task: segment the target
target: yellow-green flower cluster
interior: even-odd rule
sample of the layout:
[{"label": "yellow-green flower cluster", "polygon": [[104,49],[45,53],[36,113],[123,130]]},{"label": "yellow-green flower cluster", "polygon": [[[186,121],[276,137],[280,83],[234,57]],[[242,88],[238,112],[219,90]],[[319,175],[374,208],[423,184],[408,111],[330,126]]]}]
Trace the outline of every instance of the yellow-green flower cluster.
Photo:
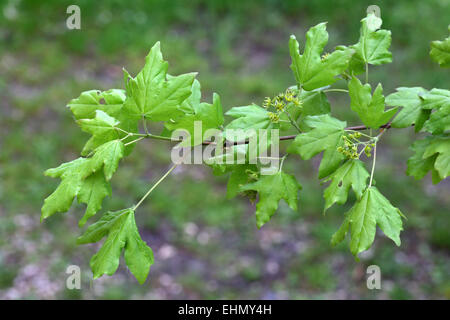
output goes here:
[{"label": "yellow-green flower cluster", "polygon": [[270,112],[268,113],[270,121],[276,123],[279,121],[279,115],[278,113]]},{"label": "yellow-green flower cluster", "polygon": [[286,106],[291,103],[298,107],[302,107],[302,102],[293,90],[288,89],[283,93],[281,93],[276,96],[272,98],[268,97],[264,98],[263,107],[267,109],[272,108],[274,109],[274,112],[270,112],[269,116],[272,122],[279,122],[279,114],[285,111]]},{"label": "yellow-green flower cluster", "polygon": [[364,152],[367,157],[371,157],[371,152],[373,147],[375,147],[375,144],[373,143],[370,144],[365,146],[364,151]]},{"label": "yellow-green flower cluster", "polygon": [[362,135],[358,132],[356,132],[348,135],[343,135],[342,137],[344,141],[344,147],[341,146],[337,148],[337,151],[343,154],[348,158],[353,159],[358,159],[359,157],[357,145],[354,141],[358,141],[356,140]]}]

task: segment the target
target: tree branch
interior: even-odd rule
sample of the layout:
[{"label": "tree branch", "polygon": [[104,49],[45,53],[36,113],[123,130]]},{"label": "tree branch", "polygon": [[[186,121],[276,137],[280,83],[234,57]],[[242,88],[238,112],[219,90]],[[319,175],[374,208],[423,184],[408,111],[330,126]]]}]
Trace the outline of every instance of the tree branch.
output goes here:
[{"label": "tree branch", "polygon": [[[172,139],[169,137],[162,137],[149,134],[145,135],[141,135],[142,138],[152,138],[156,139],[167,140],[175,142],[182,142],[183,140],[176,139]],[[361,126],[353,126],[345,128],[345,130],[347,130],[360,131],[369,129],[369,128],[363,125],[359,125]],[[235,142],[227,141],[224,143],[228,146],[237,145],[248,144],[250,140],[245,140],[243,141],[237,141]],[[287,140],[291,140],[295,139],[297,135],[289,135],[285,136],[282,136],[278,139],[281,141]],[[379,127],[382,129],[386,129],[384,130],[391,128],[391,124],[390,122]],[[203,144],[201,145],[208,145],[215,144],[215,142],[211,141],[205,141],[201,143]]]}]

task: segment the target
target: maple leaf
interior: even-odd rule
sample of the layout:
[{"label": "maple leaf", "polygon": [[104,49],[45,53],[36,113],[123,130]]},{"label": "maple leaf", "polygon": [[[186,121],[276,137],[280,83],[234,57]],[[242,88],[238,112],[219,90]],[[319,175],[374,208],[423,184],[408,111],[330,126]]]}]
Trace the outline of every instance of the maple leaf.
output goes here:
[{"label": "maple leaf", "polygon": [[[442,67],[450,67],[450,37],[447,37],[445,40],[441,41],[435,41],[431,42],[431,46],[430,55],[432,59],[438,63]],[[450,25],[449,27],[449,32],[450,30]]]},{"label": "maple leaf", "polygon": [[324,212],[335,203],[344,204],[347,200],[349,189],[352,188],[356,195],[357,199],[360,199],[367,185],[367,179],[369,174],[360,160],[350,160],[346,162],[333,173],[325,181],[331,180],[330,185],[324,190],[324,197],[326,201]]},{"label": "maple leaf", "polygon": [[433,89],[428,93],[423,96],[423,101],[422,108],[426,110],[435,110],[430,116],[430,118],[426,121],[424,125],[424,129],[434,134],[441,134],[450,129],[450,91],[442,89]]},{"label": "maple leaf", "polygon": [[252,190],[257,191],[259,195],[259,199],[256,208],[256,213],[257,227],[261,228],[265,223],[269,221],[277,209],[280,200],[284,199],[289,206],[294,210],[297,210],[298,192],[301,188],[301,186],[293,176],[280,171],[278,173],[271,175],[261,175],[258,181],[242,186],[240,191]]},{"label": "maple leaf", "polygon": [[361,252],[369,249],[374,240],[376,232],[377,224],[387,237],[394,241],[398,247],[400,244],[400,233],[403,229],[401,219],[403,216],[399,209],[395,207],[380,193],[376,187],[372,186],[366,190],[361,198],[346,214],[345,220],[339,230],[333,236],[331,241],[333,246],[340,243],[345,237],[349,229],[351,234],[350,249],[352,253],[356,256]]},{"label": "maple leaf", "polygon": [[58,212],[65,212],[69,210],[75,197],[79,196],[78,201],[88,205],[85,215],[80,222],[80,226],[84,224],[88,218],[95,214],[101,207],[101,203],[104,197],[110,194],[109,186],[105,185],[111,178],[118,166],[118,163],[124,154],[124,144],[119,140],[113,140],[102,145],[96,149],[94,155],[90,158],[79,158],[70,162],[62,164],[58,168],[48,169],[44,174],[54,178],[61,178],[61,183],[53,193],[45,199],[44,204],[42,208],[41,221]]},{"label": "maple leaf", "polygon": [[349,93],[351,100],[351,109],[356,112],[364,124],[368,127],[375,129],[385,124],[394,116],[398,109],[399,108],[392,108],[385,112],[385,99],[382,92],[383,90],[381,84],[379,84],[372,95],[371,92],[372,90],[370,84],[362,85],[358,78],[354,77],[348,83]]},{"label": "maple leaf", "polygon": [[319,179],[323,178],[329,175],[337,169],[344,158],[342,154],[337,151],[338,147],[343,145],[342,137],[345,131],[346,124],[347,123],[334,118],[329,115],[307,116],[304,121],[304,123],[313,129],[311,131],[297,135],[295,139],[287,149],[288,153],[298,153],[304,160],[308,160],[320,153],[324,152],[319,168]]},{"label": "maple leaf", "polygon": [[391,42],[391,32],[383,29],[378,30],[381,25],[382,20],[374,15],[372,12],[368,16],[361,20],[360,38],[357,44],[350,46],[355,52],[350,61],[349,65],[350,73],[359,74],[364,72],[366,64],[375,65],[379,65],[393,62],[392,61],[392,55],[389,49]]},{"label": "maple leaf", "polygon": [[301,56],[299,52],[299,44],[294,35],[291,35],[289,43],[290,54],[292,61],[291,67],[299,87],[303,88],[308,91],[327,86],[332,84],[337,81],[337,75],[341,74],[347,67],[353,51],[347,48],[335,51],[322,59],[321,56],[324,48],[328,41],[328,34],[326,30],[326,23],[321,23],[309,29],[306,35],[306,43],[304,51]]},{"label": "maple leaf", "polygon": [[126,105],[127,112],[134,118],[140,118],[144,117],[152,121],[167,121],[182,115],[180,106],[191,94],[191,88],[194,80],[197,73],[190,73],[177,76],[171,76],[167,74],[168,64],[163,58],[160,49],[160,44],[158,41],[152,48],[146,58],[146,62],[144,67],[135,78],[131,77],[129,73],[124,70],[125,76],[127,94],[131,99]]},{"label": "maple leaf", "polygon": [[[213,104],[201,103],[201,97],[200,84],[196,79],[192,86],[192,95],[182,103],[180,109],[185,113],[177,119],[165,123],[165,126],[168,130],[173,131],[178,129],[187,131],[190,135],[190,141],[183,142],[181,145],[190,145],[194,146],[203,143],[205,133],[210,129],[217,129],[223,124],[224,120],[222,108],[219,95],[214,92],[213,99]],[[199,137],[194,131],[195,122],[199,122],[202,130],[202,136]]]},{"label": "maple leaf", "polygon": [[97,222],[88,227],[85,233],[77,239],[77,244],[81,244],[94,243],[100,241],[103,237],[108,236],[101,248],[92,258],[90,263],[94,279],[106,274],[111,275],[115,273],[119,265],[120,257],[123,249],[125,261],[132,274],[136,277],[140,284],[144,284],[154,260],[152,249],[141,239],[135,221],[135,215],[133,209],[126,209],[115,212],[108,212]]},{"label": "maple leaf", "polygon": [[389,106],[402,107],[401,111],[397,115],[392,122],[392,127],[399,128],[403,128],[408,127],[414,124],[415,126],[415,131],[418,132],[422,129],[425,122],[430,117],[431,110],[423,109],[422,107],[423,101],[423,97],[428,91],[420,87],[399,87],[395,93],[393,93],[386,97],[386,104]]}]

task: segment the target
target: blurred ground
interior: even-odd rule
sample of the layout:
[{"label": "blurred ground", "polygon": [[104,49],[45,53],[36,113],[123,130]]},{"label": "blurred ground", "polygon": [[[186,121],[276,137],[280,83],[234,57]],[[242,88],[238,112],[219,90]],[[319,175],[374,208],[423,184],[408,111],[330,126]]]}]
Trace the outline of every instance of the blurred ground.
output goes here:
[{"label": "blurred ground", "polygon": [[[299,212],[294,212],[285,205],[261,231],[256,230],[253,206],[241,197],[230,201],[224,198],[226,178],[213,176],[209,168],[198,166],[182,167],[160,186],[139,210],[137,217],[142,236],[154,250],[155,262],[146,285],[140,286],[122,265],[115,276],[90,282],[89,260],[96,246],[76,246],[77,220],[83,213],[83,206],[75,205],[69,213],[57,215],[40,225],[39,220],[41,203],[59,182],[43,176],[44,170],[77,157],[87,136],[79,130],[64,105],[86,89],[123,88],[121,67],[125,67],[134,75],[143,65],[145,56],[153,43],[159,39],[171,74],[197,71],[207,101],[214,91],[220,94],[225,108],[261,101],[293,84],[287,43],[290,33],[303,40],[306,29],[322,21],[328,21],[331,50],[336,44],[356,44],[361,20],[371,2],[365,1],[252,1],[161,0],[145,1],[37,1],[3,0],[0,4],[0,299],[35,298],[96,298],[153,299],[182,298],[299,299],[303,298],[372,299],[450,298],[449,180],[433,186],[429,177],[419,182],[405,176],[406,160],[412,153],[406,148],[416,137],[412,130],[392,130],[383,136],[376,173],[377,187],[408,216],[400,249],[379,234],[373,248],[356,263],[345,244],[331,249],[329,239],[339,225],[348,206],[333,208],[323,215],[322,187],[316,178],[317,161],[304,162],[295,157],[288,158],[285,166],[298,177],[303,186]],[[392,29],[394,64],[371,69],[371,83],[382,82],[387,95],[399,86],[448,87],[450,76],[448,70],[441,69],[428,58],[429,42],[446,37],[450,14],[450,3],[445,0],[378,1],[386,29]],[[103,210],[122,208],[134,203],[170,164],[169,146],[163,142],[145,140],[121,166],[113,180],[113,198],[107,198]],[[72,264],[80,265],[83,275],[82,290],[65,290],[66,268]],[[82,15],[82,30],[68,30],[65,25],[66,9],[69,4],[79,4]],[[372,264],[380,265],[382,275],[382,290],[369,291],[366,287],[366,267]],[[337,94],[330,97],[334,115],[352,119],[348,101]]]}]

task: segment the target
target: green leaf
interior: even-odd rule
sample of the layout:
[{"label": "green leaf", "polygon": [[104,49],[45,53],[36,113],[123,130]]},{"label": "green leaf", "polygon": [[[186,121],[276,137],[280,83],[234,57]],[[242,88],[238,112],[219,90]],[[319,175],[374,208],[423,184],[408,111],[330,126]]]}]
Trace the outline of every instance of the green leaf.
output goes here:
[{"label": "green leaf", "polygon": [[200,137],[195,134],[194,127],[196,121],[200,121],[203,136],[208,129],[217,129],[222,126],[224,121],[222,107],[219,95],[214,93],[213,98],[213,104],[204,103],[200,103],[201,97],[199,81],[195,80],[192,86],[192,93],[190,97],[184,101],[181,107],[184,113],[184,115],[177,119],[172,121],[166,122],[165,126],[168,130],[173,131],[178,129],[187,131],[190,134],[191,140],[188,145],[192,145],[192,146],[200,144],[204,141],[204,136]]},{"label": "green leaf", "polygon": [[437,183],[444,179],[450,175],[450,138],[448,134],[447,135],[433,136],[429,136],[421,140],[417,140],[412,146],[411,148],[415,153],[408,161],[407,174],[416,178],[414,179],[422,179],[431,169],[432,173],[433,183]]},{"label": "green leaf", "polygon": [[78,244],[94,243],[100,241],[103,237],[108,236],[100,250],[92,257],[90,265],[95,279],[105,274],[109,275],[113,275],[116,271],[119,265],[120,256],[123,249],[126,263],[131,272],[136,278],[140,284],[144,283],[148,275],[150,268],[154,261],[152,249],[141,239],[135,221],[135,215],[133,209],[126,209],[119,211],[106,213],[100,220],[89,227],[84,234],[77,239]]},{"label": "green leaf", "polygon": [[79,158],[77,159],[63,164],[56,168],[48,169],[45,173],[45,175],[55,178],[61,178],[61,182],[54,192],[44,200],[44,204],[41,210],[41,222],[52,215],[59,212],[65,212],[69,210],[74,200],[81,188],[84,178],[91,173],[87,170],[89,162],[89,160],[85,158]]},{"label": "green leaf", "polygon": [[427,93],[427,90],[420,87],[413,87],[409,88],[405,87],[401,87],[397,88],[397,92],[393,93],[386,97],[386,102],[387,106],[402,107],[401,110],[392,122],[392,127],[399,128],[403,128],[408,127],[414,124],[415,126],[415,131],[418,132],[422,129],[424,123],[429,117],[431,111],[422,109],[422,101],[421,97]]},{"label": "green leaf", "polygon": [[361,252],[369,249],[374,240],[376,232],[377,224],[387,237],[394,241],[398,247],[400,244],[400,232],[403,230],[401,217],[403,216],[399,209],[395,207],[379,192],[377,188],[372,186],[365,191],[361,199],[357,201],[355,205],[346,213],[346,217],[341,227],[332,237],[332,244],[335,245],[343,240],[349,229],[351,233],[350,249],[353,255],[357,256]]},{"label": "green leaf", "polygon": [[342,154],[337,151],[337,148],[343,144],[342,138],[347,123],[336,119],[328,115],[318,115],[305,118],[305,124],[313,128],[311,131],[298,135],[292,143],[287,149],[288,153],[297,153],[305,160],[309,160],[320,152],[324,151],[321,163],[319,167],[319,178],[323,178],[329,175],[337,169],[344,158]]},{"label": "green leaf", "polygon": [[176,118],[182,114],[181,105],[191,94],[191,89],[196,73],[190,73],[181,75],[176,77],[167,75],[168,64],[163,59],[160,49],[160,44],[158,41],[152,48],[146,58],[146,62],[144,67],[135,78],[131,77],[126,71],[125,73],[127,93],[133,101],[127,105],[128,112],[139,118],[143,116],[153,121],[165,121]]},{"label": "green leaf", "polygon": [[[269,116],[269,112],[265,109],[253,104],[249,106],[234,107],[224,114],[236,118],[227,125],[224,132],[224,137],[229,141],[243,141],[252,137],[260,137],[259,129],[263,129],[267,130],[267,143],[263,144],[258,144],[258,150],[256,150],[255,154],[259,154],[270,146],[271,136],[271,129],[277,129],[280,127],[279,123],[272,122]],[[249,145],[233,146],[230,151],[236,153],[244,152],[247,156],[251,153],[248,151]],[[237,131],[242,128],[242,131]]]},{"label": "green leaf", "polygon": [[434,134],[440,134],[446,131],[450,130],[450,91],[442,89],[432,89],[431,91],[423,96],[423,100],[422,108],[430,110],[435,109],[436,111],[432,113],[428,121],[425,122],[424,129]]},{"label": "green leaf", "polygon": [[96,115],[94,119],[81,119],[77,121],[83,131],[90,133],[92,136],[85,145],[81,155],[87,155],[90,151],[95,149],[101,145],[109,141],[121,138],[125,134],[121,133],[116,129],[119,123],[115,118],[111,117],[107,114],[101,110],[97,110]]},{"label": "green leaf", "polygon": [[265,109],[254,104],[249,106],[234,107],[225,113],[225,115],[235,118],[236,119],[232,121],[225,127],[228,129],[268,129],[272,124],[269,117],[269,112]]},{"label": "green leaf", "polygon": [[257,172],[257,167],[253,164],[243,164],[241,165],[233,165],[232,171],[227,184],[227,191],[226,196],[229,200],[234,197],[241,192],[241,187],[249,183],[249,172]]},{"label": "green leaf", "polygon": [[119,161],[124,155],[124,145],[122,141],[118,140],[114,140],[106,143],[97,148],[90,162],[89,168],[93,173],[102,167],[106,178],[109,181],[116,170],[117,170]]},{"label": "green leaf", "polygon": [[107,91],[102,92],[98,90],[83,91],[79,97],[70,101],[68,105],[77,120],[82,119],[91,119],[95,117],[97,110],[101,110],[114,118],[121,109],[126,98],[124,90],[116,89],[112,89]]},{"label": "green leaf", "polygon": [[82,227],[86,223],[88,219],[95,215],[102,207],[103,199],[107,196],[111,196],[111,188],[109,184],[106,180],[103,171],[98,171],[88,177],[82,182],[80,190],[77,194],[77,198],[79,203],[85,203],[87,206],[85,214],[79,222],[79,226]]},{"label": "green leaf", "polygon": [[89,217],[93,216],[101,207],[101,203],[104,197],[110,194],[109,184],[107,184],[118,167],[118,163],[123,156],[124,152],[124,144],[119,140],[114,140],[104,144],[97,148],[92,158],[79,158],[68,163],[65,163],[58,167],[46,171],[45,175],[56,178],[61,178],[61,183],[53,193],[45,199],[41,212],[41,221],[58,212],[65,212],[69,210],[75,197],[78,196],[78,201],[88,205],[85,215],[80,222],[82,226]]},{"label": "green leaf", "polygon": [[337,81],[336,76],[342,73],[348,66],[349,61],[353,51],[349,49],[341,50],[337,50],[322,59],[321,56],[324,48],[328,41],[328,34],[326,30],[326,23],[320,23],[309,30],[306,35],[306,43],[304,51],[301,56],[299,52],[299,45],[294,35],[291,35],[289,43],[290,53],[292,61],[291,67],[297,82],[298,86],[310,91],[314,89],[330,85]]},{"label": "green leaf", "polygon": [[[430,170],[435,172],[434,165],[438,154],[427,157],[423,157],[426,149],[433,137],[429,136],[422,140],[418,140],[414,142],[410,149],[416,153],[408,159],[407,164],[408,166],[406,171],[407,175],[412,176],[417,180],[422,179]],[[438,176],[437,173],[432,176]],[[439,181],[435,181],[435,183],[440,182],[440,178]]]},{"label": "green leaf", "polygon": [[334,203],[343,204],[347,201],[348,193],[351,186],[356,195],[357,199],[360,199],[367,185],[367,179],[370,175],[365,168],[363,163],[359,160],[349,160],[332,174],[326,181],[331,180],[331,184],[324,190],[324,197],[326,201],[324,211],[331,207]]},{"label": "green leaf", "polygon": [[393,108],[385,112],[385,99],[382,92],[383,90],[381,84],[378,85],[372,96],[371,92],[372,90],[370,84],[362,85],[358,78],[353,76],[348,85],[349,89],[349,94],[351,98],[351,109],[356,112],[364,124],[368,127],[376,129],[382,125],[386,124],[395,114],[397,112],[397,108]]},{"label": "green leaf", "polygon": [[[292,103],[287,105],[286,107],[288,111],[291,116],[298,124],[301,130],[306,131],[310,129],[304,122],[304,119],[308,116],[310,116],[330,113],[330,104],[325,93],[321,90],[313,91],[308,91],[302,90],[300,93],[299,99],[301,102],[301,107],[297,106]],[[292,128],[292,124],[284,122],[279,125],[282,130],[288,130]],[[284,113],[280,115],[280,119],[287,121],[289,121],[288,116]]]},{"label": "green leaf", "polygon": [[[97,90],[93,90],[84,92],[77,99],[73,99],[68,105],[76,118],[79,125],[84,127],[85,132],[94,133],[89,128],[89,124],[93,124],[103,120],[107,122],[111,123],[111,119],[106,118],[105,114],[119,122],[113,125],[130,133],[136,133],[138,128],[138,123],[142,118],[133,114],[129,109],[129,105],[134,103],[132,99],[127,98],[124,90],[112,89],[107,91],[101,92]],[[125,133],[117,131],[116,133],[110,130],[97,131],[95,137],[91,137],[84,147],[81,154],[85,156],[89,155],[91,151],[106,142],[111,140],[125,137]],[[126,147],[125,153],[129,154],[135,146],[131,144]],[[131,137],[123,141],[125,142],[131,141]],[[103,112],[99,117],[97,112]],[[95,120],[96,116],[100,118]]]},{"label": "green leaf", "polygon": [[432,140],[426,148],[423,157],[427,158],[433,155],[438,154],[434,163],[434,167],[439,174],[440,178],[444,179],[450,175],[450,135],[444,135],[442,136],[434,136]]},{"label": "green leaf", "polygon": [[362,25],[360,31],[360,37],[358,43],[350,47],[355,50],[355,52],[350,61],[350,73],[359,74],[364,72],[366,64],[379,65],[393,62],[392,61],[392,55],[389,49],[391,42],[391,32],[387,30],[378,30],[381,25],[381,19],[377,17],[372,13],[365,18],[361,20]]},{"label": "green leaf", "polygon": [[277,209],[280,200],[284,199],[289,206],[294,210],[297,210],[298,192],[301,188],[301,186],[293,176],[280,171],[273,175],[261,175],[258,181],[242,186],[240,190],[244,191],[253,190],[259,192],[259,200],[256,206],[256,213],[257,227],[261,228],[265,223],[269,221]]},{"label": "green leaf", "polygon": [[[445,40],[441,41],[435,41],[431,42],[431,46],[430,55],[432,59],[433,60],[438,63],[442,67],[450,67],[450,37],[447,37]],[[450,25],[449,27],[449,32],[450,30]]]}]

